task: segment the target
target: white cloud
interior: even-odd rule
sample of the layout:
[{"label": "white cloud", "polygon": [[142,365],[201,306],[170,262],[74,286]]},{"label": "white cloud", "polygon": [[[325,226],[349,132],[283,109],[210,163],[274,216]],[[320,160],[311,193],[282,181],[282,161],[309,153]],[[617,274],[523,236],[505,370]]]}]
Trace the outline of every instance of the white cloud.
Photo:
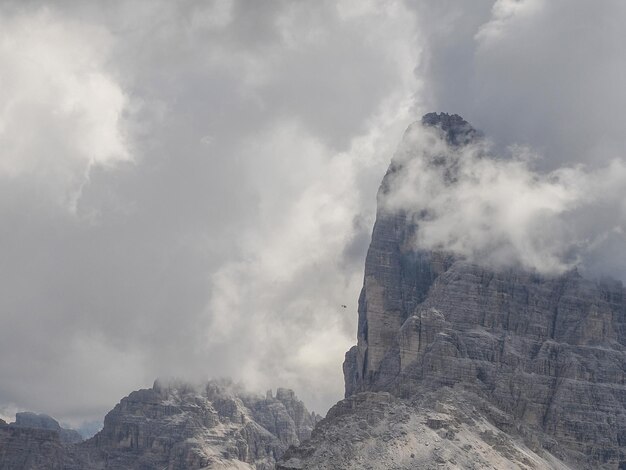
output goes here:
[{"label": "white cloud", "polygon": [[[387,162],[383,155],[389,155],[410,113],[400,100],[392,104],[398,114],[390,116],[385,104],[377,115],[372,117],[367,133],[354,138],[347,152],[336,153],[322,144],[297,124],[280,122],[245,143],[241,155],[252,155],[248,169],[256,193],[259,225],[241,235],[239,251],[243,259],[224,264],[211,278],[212,296],[207,310],[212,320],[207,329],[206,345],[217,350],[237,344],[239,349],[228,358],[229,374],[257,389],[272,387],[279,383],[296,388],[304,399],[319,411],[343,394],[341,364],[345,352],[353,342],[357,298],[362,284],[362,260],[345,260],[345,251],[355,237],[355,219],[363,210],[363,199],[374,198],[375,187],[370,188],[371,195],[363,192],[360,177],[377,167],[376,181]],[[374,220],[369,219],[366,231]]]},{"label": "white cloud", "polygon": [[[97,419],[119,399],[120,390],[136,389],[135,377],[177,376],[193,378],[235,374],[262,387],[291,386],[320,412],[341,395],[343,350],[354,340],[357,298],[374,214],[377,188],[404,128],[428,106],[459,113],[500,142],[528,144],[545,159],[466,167],[469,207],[483,223],[488,220],[487,204],[499,222],[494,238],[510,240],[504,252],[515,258],[542,245],[542,238],[525,239],[515,228],[554,218],[561,223],[545,223],[560,239],[583,244],[596,260],[607,260],[606,246],[622,247],[624,209],[620,163],[605,167],[623,145],[622,88],[614,83],[621,72],[623,23],[618,2],[528,2],[513,14],[492,10],[493,0],[429,2],[391,1],[247,2],[243,1],[55,2],[1,1],[0,96],[0,252],[3,262],[0,279],[0,402],[48,412],[60,418]],[[560,168],[564,161],[587,161],[591,169],[557,170],[558,181],[534,172],[534,166]],[[97,225],[40,203],[49,200],[97,217]],[[121,367],[103,369],[119,388],[108,388],[88,371],[108,361]],[[82,379],[80,390],[90,397],[70,411],[75,383],[66,379],[73,372]],[[458,230],[458,221],[445,216],[426,239],[433,244],[443,229]],[[488,22],[500,23],[497,41],[476,33]],[[585,217],[577,205],[584,192],[598,202]],[[489,180],[498,190],[497,201],[475,182]],[[564,252],[548,243],[545,248],[559,263]],[[509,184],[528,197],[528,206],[515,199]],[[570,213],[576,215],[576,237],[570,238]],[[468,250],[467,240],[446,240]],[[434,200],[443,207],[452,203],[441,196]],[[603,148],[603,152],[586,154],[588,148]],[[607,259],[618,268],[619,255]],[[20,49],[37,58],[32,64]],[[43,363],[46,374],[33,374]]]},{"label": "white cloud", "polygon": [[478,30],[475,37],[478,42],[496,41],[506,34],[510,22],[526,20],[535,13],[540,12],[545,0],[496,0],[493,5],[491,19]]},{"label": "white cloud", "polygon": [[131,158],[121,126],[127,98],[113,76],[107,70],[107,56],[113,40],[104,28],[85,25],[57,17],[52,11],[43,8],[31,15],[0,16],[0,178],[30,178],[33,183],[46,189],[43,195],[72,208],[92,165],[111,165]]},{"label": "white cloud", "polygon": [[[356,301],[362,281],[363,260],[373,220],[376,189],[402,130],[413,119],[420,82],[413,72],[423,50],[414,46],[415,16],[399,1],[371,1],[365,7],[351,3],[177,1],[58,4],[41,9],[36,3],[8,2],[1,36],[47,57],[43,76],[20,64],[14,48],[3,47],[8,73],[17,80],[12,89],[22,90],[21,121],[13,111],[13,138],[21,138],[29,146],[3,155],[12,172],[4,171],[0,215],[5,231],[0,231],[0,245],[6,269],[0,273],[0,402],[47,412],[63,420],[98,419],[125,393],[162,375],[194,379],[228,375],[260,387],[290,386],[320,413],[342,396],[341,362],[356,330]],[[51,197],[71,208],[73,195],[78,218],[39,203]],[[30,127],[48,130],[26,139]],[[97,378],[86,372],[95,368],[104,371]],[[31,188],[41,188],[42,194],[30,196]],[[97,216],[95,225],[84,214]],[[77,387],[86,398],[76,398]]]},{"label": "white cloud", "polygon": [[626,56],[621,45],[626,41],[626,30],[622,27],[626,12],[626,3],[619,0],[592,2],[581,0],[488,0],[472,2],[450,0],[446,2],[411,2],[418,11],[423,36],[427,41],[428,60],[423,62],[419,72],[425,75],[433,109],[459,114],[496,141],[500,148],[515,143],[531,146],[546,157],[539,163],[546,169],[582,162],[590,166],[603,165],[615,158],[623,158],[626,130],[626,123],[621,114],[626,105],[626,94],[622,85],[626,70]]},{"label": "white cloud", "polygon": [[419,227],[414,241],[417,248],[450,251],[477,263],[502,267],[518,266],[548,275],[561,273],[576,266],[585,267],[611,234],[622,233],[626,220],[618,211],[610,219],[589,224],[594,214],[623,203],[621,195],[626,194],[626,164],[618,159],[602,169],[590,170],[582,166],[564,167],[545,173],[533,169],[536,157],[530,158],[526,148],[514,147],[509,149],[511,154],[504,158],[494,157],[489,142],[482,140],[460,148],[448,145],[435,128],[414,125],[407,134],[394,160],[403,168],[390,176],[390,191],[382,199],[388,209],[406,211]]}]

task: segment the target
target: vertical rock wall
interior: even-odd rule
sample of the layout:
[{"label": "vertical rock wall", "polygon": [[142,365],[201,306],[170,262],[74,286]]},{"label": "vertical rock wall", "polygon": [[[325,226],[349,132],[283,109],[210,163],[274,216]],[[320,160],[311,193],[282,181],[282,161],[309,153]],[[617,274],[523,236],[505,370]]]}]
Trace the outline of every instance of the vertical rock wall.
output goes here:
[{"label": "vertical rock wall", "polygon": [[[425,388],[460,387],[474,392],[521,422],[551,435],[566,449],[592,461],[626,465],[626,305],[624,288],[617,282],[596,283],[583,278],[575,271],[551,278],[517,269],[495,270],[467,262],[449,253],[416,250],[412,242],[419,224],[401,211],[391,211],[381,202],[395,173],[403,171],[402,165],[394,160],[379,189],[379,207],[366,262],[364,284],[359,301],[358,342],[346,355],[344,366],[346,397],[362,391],[387,391],[399,396],[412,396]],[[436,127],[448,145],[464,145],[481,136],[459,117],[442,114],[430,114],[423,117],[422,125]]]}]

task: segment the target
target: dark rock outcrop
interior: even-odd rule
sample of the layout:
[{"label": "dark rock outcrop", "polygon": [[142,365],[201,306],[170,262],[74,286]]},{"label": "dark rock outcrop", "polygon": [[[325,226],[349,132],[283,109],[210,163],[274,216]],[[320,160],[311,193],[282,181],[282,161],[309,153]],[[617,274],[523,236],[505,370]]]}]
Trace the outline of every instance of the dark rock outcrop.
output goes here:
[{"label": "dark rock outcrop", "polygon": [[49,430],[0,425],[0,469],[4,470],[21,469],[64,469],[65,451],[59,437],[58,433]]},{"label": "dark rock outcrop", "polygon": [[83,460],[72,450],[75,444],[82,440],[81,436],[75,431],[61,428],[58,422],[49,416],[26,412],[16,413],[16,422],[9,424],[0,419],[0,470],[16,470],[20,469],[39,470],[49,469],[78,470],[83,468]]},{"label": "dark rock outcrop", "polygon": [[16,422],[11,424],[14,426],[41,429],[56,431],[59,435],[61,442],[68,444],[76,443],[83,440],[80,434],[76,430],[62,428],[55,419],[45,414],[38,414],[30,412],[18,412],[16,415]]},{"label": "dark rock outcrop", "polygon": [[73,445],[64,444],[61,440],[59,432],[55,430],[11,425],[0,423],[0,470],[81,470],[85,462],[72,450]]}]

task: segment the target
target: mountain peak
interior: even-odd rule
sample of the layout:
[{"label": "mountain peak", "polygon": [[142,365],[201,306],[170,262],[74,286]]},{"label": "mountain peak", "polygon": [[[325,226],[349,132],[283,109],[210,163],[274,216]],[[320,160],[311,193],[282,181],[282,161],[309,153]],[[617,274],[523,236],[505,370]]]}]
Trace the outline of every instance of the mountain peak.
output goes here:
[{"label": "mountain peak", "polygon": [[76,431],[72,429],[66,429],[60,426],[57,420],[45,414],[38,414],[26,411],[16,413],[16,421],[11,425],[20,428],[28,428],[49,430],[58,433],[60,438],[63,443],[76,443],[83,440],[81,435]]},{"label": "mountain peak", "polygon": [[477,138],[483,136],[458,114],[450,114],[442,112],[440,113],[432,112],[424,115],[421,120],[421,124],[425,127],[438,127],[443,131],[445,138],[448,144],[456,146],[464,145]]},{"label": "mountain peak", "polygon": [[[482,418],[503,432],[537,443],[556,458],[573,463],[572,468],[626,468],[624,440],[626,429],[626,391],[623,366],[626,362],[626,293],[617,282],[596,283],[571,270],[557,276],[542,276],[520,267],[499,268],[465,259],[451,252],[422,249],[415,243],[430,213],[417,205],[418,210],[389,204],[391,188],[412,172],[435,170],[423,177],[440,177],[442,184],[433,188],[440,191],[457,180],[460,159],[466,156],[460,147],[482,137],[462,116],[430,112],[406,132],[401,150],[395,154],[381,185],[378,211],[365,264],[364,282],[358,309],[357,345],[347,351],[344,366],[347,407],[367,394],[385,392],[394,397],[416,402],[431,393],[439,397],[444,389],[452,390],[453,406],[483,408]],[[440,412],[436,406],[426,405],[426,413]],[[423,128],[439,136],[419,134]],[[436,138],[446,139],[448,145],[440,145]],[[551,468],[540,462],[536,468]],[[421,165],[410,166],[414,158]],[[365,413],[375,405],[363,407]]]},{"label": "mountain peak", "polygon": [[31,412],[25,411],[27,412],[20,412],[16,413],[16,420],[14,424],[17,426],[38,428],[43,429],[60,430],[61,428],[58,422],[53,418],[45,414],[38,414]]}]

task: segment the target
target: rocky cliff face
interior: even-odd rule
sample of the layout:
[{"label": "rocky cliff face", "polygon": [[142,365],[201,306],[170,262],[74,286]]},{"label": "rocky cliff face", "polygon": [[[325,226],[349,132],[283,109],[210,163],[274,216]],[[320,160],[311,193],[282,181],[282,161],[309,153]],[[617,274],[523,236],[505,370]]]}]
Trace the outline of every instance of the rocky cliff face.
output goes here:
[{"label": "rocky cliff face", "polygon": [[37,470],[51,469],[78,470],[82,468],[82,460],[72,451],[73,445],[82,440],[81,436],[75,431],[61,428],[58,422],[49,416],[27,412],[17,413],[15,422],[8,424],[0,419],[0,470],[28,469]]},{"label": "rocky cliff face", "polygon": [[76,443],[83,440],[81,435],[76,430],[62,428],[56,420],[48,415],[29,412],[18,412],[16,415],[16,421],[11,425],[19,427],[51,430],[58,433],[61,442],[68,444]]},{"label": "rocky cliff face", "polygon": [[104,429],[82,446],[93,461],[103,462],[107,469],[167,468],[171,470],[210,468],[255,468],[261,470],[274,468],[275,461],[291,445],[298,445],[301,439],[307,439],[317,420],[317,416],[308,412],[291,390],[279,389],[275,398],[270,392],[264,398],[251,394],[232,384],[221,382],[210,382],[200,390],[184,384],[166,386],[156,382],[153,388],[134,392],[124,399],[105,417]]},{"label": "rocky cliff face", "polygon": [[248,393],[232,383],[211,381],[202,387],[191,386],[183,383],[164,385],[157,381],[152,388],[137,391],[122,399],[105,418],[103,429],[88,441],[77,444],[64,443],[56,430],[42,429],[41,419],[47,425],[51,424],[49,420],[30,414],[18,417],[22,426],[0,425],[0,469],[23,470],[56,469],[62,470],[119,469],[157,469],[180,470],[210,468],[221,468],[269,470],[275,468],[275,462],[290,445],[296,445],[308,438],[319,417],[307,411],[291,390],[278,389],[275,398],[270,391],[263,397]]},{"label": "rocky cliff face", "polygon": [[[543,443],[545,447],[557,449],[565,459],[580,467],[600,465],[609,468],[626,468],[626,304],[624,287],[618,282],[595,283],[582,278],[575,270],[559,276],[547,277],[517,269],[495,269],[470,263],[451,253],[416,250],[412,241],[419,228],[419,221],[400,210],[394,211],[380,203],[390,189],[392,179],[403,170],[402,163],[394,159],[381,185],[377,217],[366,261],[364,285],[359,301],[358,342],[346,355],[344,370],[347,396],[366,391],[387,391],[398,397],[410,397],[443,387],[463,388],[502,412],[500,428],[507,431],[546,436]],[[461,117],[430,113],[423,118],[422,125],[435,127],[448,146],[463,146],[481,137]],[[442,166],[454,185],[454,161],[443,156],[430,163]]]},{"label": "rocky cliff face", "polygon": [[52,431],[32,428],[23,428],[10,426],[5,423],[0,423],[0,469],[4,470],[28,468],[33,469],[42,469],[47,468],[60,469],[64,455],[64,449],[58,434]]},{"label": "rocky cliff face", "polygon": [[9,425],[0,423],[0,470],[80,470],[86,467],[81,453],[75,450],[77,444],[69,444],[62,441],[57,430]]}]

